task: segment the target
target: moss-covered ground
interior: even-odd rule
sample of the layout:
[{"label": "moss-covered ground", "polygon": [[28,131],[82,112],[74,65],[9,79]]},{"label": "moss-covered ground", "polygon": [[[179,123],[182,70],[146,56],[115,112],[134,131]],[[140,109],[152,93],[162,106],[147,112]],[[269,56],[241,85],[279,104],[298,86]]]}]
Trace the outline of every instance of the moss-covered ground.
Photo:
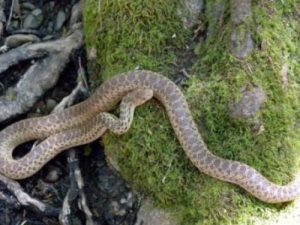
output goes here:
[{"label": "moss-covered ground", "polygon": [[[183,90],[203,138],[212,152],[224,158],[238,160],[254,167],[272,181],[282,185],[289,182],[300,169],[299,115],[300,27],[299,21],[300,9],[300,1],[270,1],[253,2],[253,19],[251,30],[256,46],[247,59],[239,60],[231,56],[228,49],[231,29],[229,16],[225,16],[223,24],[214,24],[210,15],[211,1],[207,1],[205,24],[213,30],[212,35],[192,49],[196,55],[190,68],[187,68],[192,78],[185,83]],[[137,109],[133,125],[129,132],[122,136],[107,134],[102,138],[108,154],[114,154],[117,158],[123,175],[135,189],[153,198],[156,205],[174,212],[182,225],[243,224],[269,224],[279,216],[295,207],[296,203],[271,205],[259,201],[237,186],[216,180],[197,171],[186,157],[175,136],[162,106],[152,99],[151,101]],[[178,1],[135,0],[102,1],[86,0],[84,18],[87,47],[97,49],[97,63],[102,68],[97,77],[101,80],[109,79],[112,75],[138,68],[153,70],[169,76],[174,72],[174,63],[181,61],[179,52],[184,51],[193,33],[182,28],[182,23],[177,13],[179,5]],[[230,118],[228,106],[241,98],[241,88],[258,84],[266,91],[267,101],[255,118],[246,120],[234,120]],[[284,66],[288,66],[288,84],[283,80],[281,71]],[[264,129],[261,133],[254,132],[252,128],[258,121]]]}]

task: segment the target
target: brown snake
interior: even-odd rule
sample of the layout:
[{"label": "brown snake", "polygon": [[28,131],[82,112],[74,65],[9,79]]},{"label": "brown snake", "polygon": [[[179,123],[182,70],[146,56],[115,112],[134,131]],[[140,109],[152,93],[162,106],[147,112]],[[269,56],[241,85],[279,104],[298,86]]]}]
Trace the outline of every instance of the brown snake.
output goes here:
[{"label": "brown snake", "polygon": [[[98,138],[108,129],[118,133],[124,133],[130,126],[133,116],[134,107],[143,103],[153,96],[163,104],[176,134],[187,156],[200,171],[215,178],[237,184],[255,196],[263,201],[273,203],[290,201],[300,196],[300,180],[298,179],[284,186],[277,185],[269,181],[257,171],[251,167],[239,162],[220,158],[209,152],[197,129],[192,117],[187,103],[179,88],[170,80],[154,72],[140,70],[116,76],[99,87],[90,98],[61,112],[42,117],[23,120],[7,127],[0,132],[0,173],[14,179],[22,179],[31,176],[56,155],[69,147],[88,143]],[[20,159],[13,159],[12,154],[15,147],[20,144],[33,139],[45,139],[28,153]],[[121,99],[121,113],[119,121],[106,112],[112,110]],[[133,103],[137,96],[139,103]],[[145,89],[145,97],[140,97],[144,93]]]}]

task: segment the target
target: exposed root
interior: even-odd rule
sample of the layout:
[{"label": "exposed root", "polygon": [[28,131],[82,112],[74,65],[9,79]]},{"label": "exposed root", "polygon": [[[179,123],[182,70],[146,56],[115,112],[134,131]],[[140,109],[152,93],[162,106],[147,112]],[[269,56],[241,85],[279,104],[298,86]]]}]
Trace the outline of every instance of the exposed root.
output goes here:
[{"label": "exposed root", "polygon": [[80,48],[83,44],[83,35],[81,29],[75,29],[70,35],[65,38],[60,40],[41,43],[37,43],[25,46],[21,46],[10,51],[4,54],[0,55],[0,73],[6,70],[11,66],[16,64],[22,61],[34,58],[38,59],[28,69],[17,84],[12,88],[12,92],[13,97],[9,98],[6,96],[0,96],[0,122],[28,111],[33,105],[44,93],[55,85],[58,79],[60,74],[69,61],[70,56],[73,51]]},{"label": "exposed root", "polygon": [[70,219],[71,219],[72,207],[71,207],[74,203],[76,200],[78,204],[81,211],[85,214],[86,218],[86,222],[85,224],[89,225],[93,225],[95,224],[92,218],[92,214],[87,204],[86,197],[84,191],[83,192],[84,184],[83,180],[79,166],[79,161],[75,150],[73,149],[68,152],[68,155],[69,153],[68,160],[70,183],[71,184],[66,196],[65,197],[62,210],[61,211],[59,218],[61,224],[63,225],[67,225],[71,224]]},{"label": "exposed root", "polygon": [[[26,208],[40,212],[47,216],[52,216],[59,217],[62,224],[70,224],[68,218],[69,213],[71,213],[69,203],[75,200],[74,195],[77,192],[75,196],[78,196],[78,202],[82,210],[86,216],[86,224],[93,225],[92,214],[88,207],[86,203],[86,199],[85,195],[83,191],[83,181],[80,170],[78,164],[78,160],[75,156],[74,150],[70,152],[68,159],[70,170],[71,186],[66,196],[61,210],[47,205],[38,200],[31,197],[23,190],[19,183],[4,176],[0,175],[0,180],[6,187],[15,197],[15,200],[12,196],[8,195],[7,196],[4,192],[0,192],[0,199],[5,200],[8,204],[13,205],[16,207],[25,206]],[[74,90],[57,105],[53,111],[59,111],[73,104],[79,95],[86,94],[88,89],[87,88],[86,81],[81,64],[78,73],[78,83]],[[79,59],[79,65],[81,63]]]},{"label": "exposed root", "polygon": [[[62,209],[59,216],[60,224],[67,225],[71,224],[70,219],[71,214],[72,210],[71,211],[71,206],[73,202],[77,201],[80,209],[85,214],[86,218],[86,225],[93,225],[94,223],[92,218],[92,214],[87,204],[86,198],[85,194],[83,190],[84,184],[83,180],[79,166],[79,160],[76,153],[75,149],[73,149],[68,152],[68,160],[70,183],[70,187],[66,195],[64,200]],[[88,90],[87,82],[85,76],[83,69],[81,65],[81,61],[79,59],[78,82],[76,87],[69,96],[63,99],[60,103],[53,111],[60,111],[69,106],[72,105],[79,94],[87,94]]]},{"label": "exposed root", "polygon": [[[4,176],[0,174],[0,180],[6,187],[15,197],[19,204],[29,209],[43,213],[44,215],[51,216],[58,216],[59,212],[59,209],[55,208],[29,196],[23,189],[20,185],[19,183]],[[16,204],[16,203],[12,198],[12,197],[5,196],[3,192],[0,196],[4,200],[9,204]]]}]

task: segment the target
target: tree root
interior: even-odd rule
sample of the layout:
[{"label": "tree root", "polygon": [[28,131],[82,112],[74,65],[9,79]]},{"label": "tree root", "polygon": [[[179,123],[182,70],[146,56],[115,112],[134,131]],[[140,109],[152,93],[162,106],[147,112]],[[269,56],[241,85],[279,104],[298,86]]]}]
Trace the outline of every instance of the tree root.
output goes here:
[{"label": "tree root", "polygon": [[[14,195],[15,199],[14,199],[10,196],[6,195],[4,192],[0,192],[0,197],[1,195],[2,200],[5,200],[9,205],[13,204],[17,206],[19,204],[34,211],[37,211],[42,213],[47,216],[58,216],[59,212],[59,209],[55,208],[29,196],[23,189],[20,185],[19,183],[4,176],[0,174],[0,181],[6,186],[7,190],[11,192]],[[16,203],[16,199],[17,201],[19,203]]]},{"label": "tree root", "polygon": [[[0,55],[0,73],[21,61],[28,60],[34,58],[40,58],[33,64],[32,64],[10,93],[11,97],[5,96],[0,96],[0,122],[12,117],[19,115],[28,111],[33,105],[44,93],[55,85],[58,79],[60,74],[69,61],[70,54],[76,49],[79,49],[83,44],[83,35],[81,30],[77,29],[71,33],[68,37],[60,40],[33,44],[16,48],[4,54]],[[41,57],[46,55],[46,57]]]},{"label": "tree root", "polygon": [[77,202],[81,211],[85,213],[86,219],[86,225],[93,225],[95,224],[92,218],[92,214],[87,204],[87,202],[85,194],[83,190],[84,184],[83,180],[79,166],[79,160],[75,149],[73,149],[68,152],[68,161],[70,182],[70,187],[64,200],[63,207],[60,214],[59,219],[60,223],[63,225],[68,225],[73,224],[70,222],[71,218],[71,209],[72,203],[74,203],[77,199]]},{"label": "tree root", "polygon": [[[64,200],[62,209],[58,209],[47,205],[40,201],[29,196],[22,188],[19,183],[4,176],[0,175],[0,181],[5,185],[7,190],[11,192],[15,198],[0,191],[0,199],[4,200],[8,204],[13,205],[17,208],[23,206],[30,210],[37,211],[42,214],[46,216],[52,216],[59,217],[61,224],[72,224],[68,221],[70,220],[69,216],[71,212],[70,204],[77,199],[81,209],[86,216],[86,224],[93,225],[92,214],[90,210],[87,205],[86,198],[83,189],[84,185],[80,170],[78,164],[78,159],[76,155],[74,148],[68,154],[69,175],[71,184],[69,189],[66,195]],[[80,95],[87,95],[88,90],[86,81],[81,65],[80,67],[78,78],[78,83],[70,95],[66,97],[55,107],[54,112],[60,111],[74,103]]]}]

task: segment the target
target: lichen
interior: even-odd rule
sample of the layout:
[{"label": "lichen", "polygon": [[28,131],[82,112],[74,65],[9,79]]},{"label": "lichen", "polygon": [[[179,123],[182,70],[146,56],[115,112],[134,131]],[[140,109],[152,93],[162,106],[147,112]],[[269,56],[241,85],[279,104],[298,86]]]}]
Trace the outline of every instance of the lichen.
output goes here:
[{"label": "lichen", "polygon": [[[198,44],[194,50],[197,56],[191,70],[192,77],[185,85],[183,89],[193,115],[201,133],[210,150],[215,154],[228,159],[238,160],[254,167],[269,179],[279,184],[286,184],[300,168],[299,156],[300,143],[298,139],[300,133],[297,124],[299,117],[299,81],[297,76],[299,69],[300,48],[297,44],[300,32],[296,11],[299,15],[299,3],[289,0],[276,2],[262,1],[254,3],[252,8],[254,17],[251,28],[256,47],[247,59],[241,61],[229,54],[229,42],[231,33],[230,22],[227,11],[231,7],[225,6],[226,11],[221,25],[222,29],[214,29],[205,41]],[[182,225],[243,224],[260,224],[267,219],[273,218],[291,208],[294,204],[266,204],[256,199],[239,187],[209,177],[199,172],[186,157],[175,136],[162,106],[154,99],[137,109],[132,127],[126,135],[118,136],[109,133],[104,136],[103,141],[108,155],[114,155],[117,159],[123,175],[131,184],[133,188],[152,197],[157,206],[175,211]],[[85,4],[85,21],[86,39],[88,47],[97,49],[98,61],[102,71],[97,78],[106,79],[117,73],[139,68],[150,69],[168,75],[173,71],[173,63],[179,56],[178,52],[186,51],[185,44],[193,35],[182,28],[182,24],[176,13],[178,4],[171,0],[161,1],[131,1],[127,0],[113,1],[100,1],[88,0]],[[241,98],[241,87],[256,84],[263,88],[267,96],[267,101],[254,119],[236,120],[230,118],[228,106]],[[288,87],[282,86],[281,68],[287,64],[289,68],[288,77]],[[264,131],[258,134],[252,131],[252,126],[258,121],[263,125]],[[213,9],[208,1],[207,10]],[[208,27],[212,18],[207,16]]]}]

